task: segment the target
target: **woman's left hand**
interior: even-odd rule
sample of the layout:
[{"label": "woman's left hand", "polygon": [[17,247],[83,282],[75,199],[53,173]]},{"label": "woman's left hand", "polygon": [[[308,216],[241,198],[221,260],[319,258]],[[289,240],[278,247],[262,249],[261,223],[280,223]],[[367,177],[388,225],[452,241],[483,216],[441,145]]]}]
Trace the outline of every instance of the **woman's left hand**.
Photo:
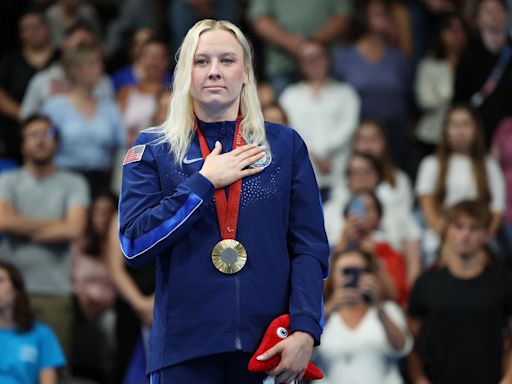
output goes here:
[{"label": "woman's left hand", "polygon": [[274,346],[261,355],[256,358],[261,361],[267,360],[276,355],[281,355],[281,360],[277,367],[265,373],[271,376],[275,376],[275,383],[282,383],[289,384],[296,380],[302,379],[311,357],[313,350],[314,340],[312,336],[305,332],[297,331]]}]

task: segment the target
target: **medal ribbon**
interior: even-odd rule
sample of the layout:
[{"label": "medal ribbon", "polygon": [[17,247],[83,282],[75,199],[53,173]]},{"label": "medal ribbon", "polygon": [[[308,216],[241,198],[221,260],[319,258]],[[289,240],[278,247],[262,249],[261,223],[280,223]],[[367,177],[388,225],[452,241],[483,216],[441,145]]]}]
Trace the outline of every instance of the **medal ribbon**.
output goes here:
[{"label": "medal ribbon", "polygon": [[[229,197],[227,198],[223,187],[215,190],[215,202],[218,220],[222,239],[231,239],[235,240],[237,229],[239,208],[242,183],[242,178],[229,185]],[[204,135],[200,129],[196,118],[195,126],[198,136],[202,155],[204,159],[211,153]],[[233,141],[233,149],[245,145],[245,141],[240,132],[241,117],[238,116],[235,129]]]}]

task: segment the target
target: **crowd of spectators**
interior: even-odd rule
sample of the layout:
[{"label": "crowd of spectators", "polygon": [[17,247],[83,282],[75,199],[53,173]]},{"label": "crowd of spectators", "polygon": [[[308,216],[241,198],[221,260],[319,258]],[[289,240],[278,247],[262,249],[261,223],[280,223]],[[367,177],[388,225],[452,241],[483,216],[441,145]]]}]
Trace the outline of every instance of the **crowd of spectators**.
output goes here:
[{"label": "crowd of spectators", "polygon": [[172,92],[172,71],[179,44],[190,27],[201,18],[225,19],[240,25],[251,38],[256,54],[258,93],[265,119],[295,128],[306,142],[324,204],[325,227],[332,252],[330,276],[325,284],[325,331],[314,359],[325,371],[325,384],[366,383],[512,384],[512,179],[512,0],[10,0],[0,2],[0,208],[0,343],[9,343],[10,354],[0,356],[0,383],[34,383],[79,382],[103,384],[144,382],[145,350],[153,312],[154,264],[135,270],[124,264],[117,237],[117,201],[123,157],[141,131],[164,122]]}]

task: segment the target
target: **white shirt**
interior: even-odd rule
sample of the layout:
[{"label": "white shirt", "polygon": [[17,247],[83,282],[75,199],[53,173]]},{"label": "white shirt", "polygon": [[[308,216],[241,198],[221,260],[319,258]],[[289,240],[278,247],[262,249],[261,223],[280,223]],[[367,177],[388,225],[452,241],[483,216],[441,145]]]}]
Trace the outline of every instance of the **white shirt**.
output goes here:
[{"label": "white shirt", "polygon": [[339,314],[335,312],[328,318],[317,353],[326,377],[318,384],[399,384],[403,382],[398,369],[397,360],[411,352],[413,341],[411,335],[407,327],[405,317],[401,309],[396,303],[389,301],[382,304],[387,315],[403,333],[405,337],[404,347],[399,351],[395,351],[389,343],[383,326],[377,315],[377,310],[371,306],[355,330],[348,327]]},{"label": "white shirt", "polygon": [[[391,186],[385,183],[383,193],[379,185],[377,189],[377,196],[383,207],[383,212],[376,240],[380,241],[384,241],[388,243],[399,252],[404,252],[404,242],[413,240],[415,241],[420,239],[421,233],[420,227],[414,218],[411,211],[407,209],[406,204],[401,207],[397,208],[398,200],[389,199]],[[330,247],[334,247],[340,239],[344,226],[343,210],[351,197],[351,193],[344,187],[338,187],[324,206],[324,215],[325,227]]]},{"label": "white shirt", "polygon": [[122,115],[125,126],[127,130],[131,130],[139,132],[149,127],[150,127],[153,116],[157,106],[156,96],[154,94],[143,92],[133,87],[129,92],[126,99],[126,104]]},{"label": "white shirt", "polygon": [[[446,183],[446,195],[443,203],[444,207],[449,207],[464,200],[476,199],[478,196],[477,186],[473,174],[472,162],[468,156],[459,154],[452,154],[448,161],[448,165]],[[491,200],[490,205],[491,212],[503,213],[505,208],[505,186],[502,172],[498,164],[494,158],[486,156],[485,163]],[[439,170],[439,163],[436,155],[430,155],[423,159],[419,168],[416,186],[416,192],[419,197],[434,194]]]},{"label": "white shirt", "polygon": [[331,159],[333,166],[332,172],[328,174],[321,174],[313,162],[316,177],[320,187],[331,187],[334,178],[342,176],[349,153],[353,134],[358,122],[360,106],[360,99],[356,92],[351,86],[330,79],[318,92],[314,92],[312,88],[304,81],[292,85],[286,88],[279,99],[280,104],[286,113],[291,127],[297,130],[304,140],[311,155],[324,159]]},{"label": "white shirt", "polygon": [[446,110],[450,104],[454,93],[454,72],[447,60],[430,57],[426,57],[419,62],[417,74],[415,82],[415,93],[418,104],[424,111],[417,125],[416,130],[417,137],[422,141],[433,144],[437,143],[441,135],[442,124]]},{"label": "white shirt", "polygon": [[382,204],[386,206],[386,208],[392,211],[399,210],[404,210],[409,213],[413,211],[414,195],[410,180],[406,173],[396,167],[395,174],[395,184],[393,187],[389,182],[385,181],[381,182],[377,188],[377,195]]}]

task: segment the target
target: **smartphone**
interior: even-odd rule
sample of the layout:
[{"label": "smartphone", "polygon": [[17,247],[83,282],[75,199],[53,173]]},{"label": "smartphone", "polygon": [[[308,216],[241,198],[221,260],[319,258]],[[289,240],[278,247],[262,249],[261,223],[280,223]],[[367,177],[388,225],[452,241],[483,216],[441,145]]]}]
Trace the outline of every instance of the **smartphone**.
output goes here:
[{"label": "smartphone", "polygon": [[[347,282],[344,286],[344,287],[349,288],[357,288],[359,283],[360,276],[367,271],[364,269],[353,267],[349,267],[344,269],[343,270],[343,274],[350,277],[350,281]],[[362,295],[363,299],[366,303],[371,304],[371,298],[369,294],[367,293],[362,293]]]},{"label": "smartphone", "polygon": [[348,277],[349,277],[350,280],[345,284],[345,287],[350,288],[356,288],[358,285],[359,280],[360,276],[363,272],[364,271],[360,268],[353,267],[350,267],[343,269],[343,274]]},{"label": "smartphone", "polygon": [[363,200],[360,196],[355,196],[350,199],[350,200],[347,206],[347,215],[354,215],[359,217],[362,218],[366,216],[366,208],[365,204]]}]

